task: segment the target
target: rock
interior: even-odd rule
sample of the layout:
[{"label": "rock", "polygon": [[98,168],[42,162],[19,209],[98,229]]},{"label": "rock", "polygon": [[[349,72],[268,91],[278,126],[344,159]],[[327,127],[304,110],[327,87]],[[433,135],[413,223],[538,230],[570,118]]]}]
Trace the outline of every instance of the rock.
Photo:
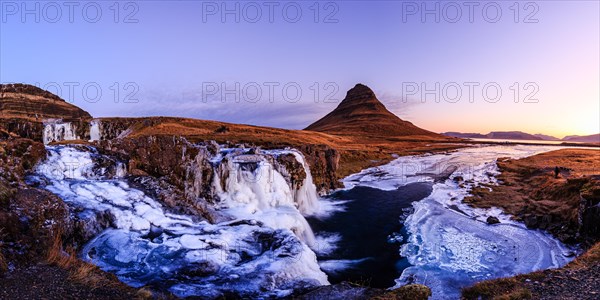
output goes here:
[{"label": "rock", "polygon": [[275,166],[278,167],[278,171],[292,184],[293,188],[297,189],[301,187],[306,176],[303,166],[298,162],[293,154],[283,154],[285,155],[280,155],[276,158],[276,162]]},{"label": "rock", "polygon": [[156,197],[172,211],[199,216],[210,220],[212,218],[207,210],[206,201],[198,199],[204,199],[210,201],[213,197],[212,184],[213,168],[210,161],[212,156],[207,147],[191,144],[185,138],[173,136],[146,136],[130,138],[118,139],[99,142],[97,148],[100,153],[111,156],[115,156],[126,163],[128,167],[127,174],[144,178],[131,179],[136,183],[136,187],[141,189]]},{"label": "rock", "polygon": [[371,299],[376,296],[383,294],[385,292],[379,289],[375,289],[367,287],[355,285],[345,282],[342,283],[320,287],[301,295],[294,297],[294,299],[301,300],[319,300],[323,299],[336,300]]},{"label": "rock", "polygon": [[492,224],[496,224],[500,223],[500,221],[497,217],[491,216],[489,216],[486,221],[487,221],[487,223],[491,225]]},{"label": "rock", "polygon": [[337,173],[339,169],[339,165],[341,156],[337,150],[325,145],[303,145],[298,148],[304,155],[310,167],[312,177],[318,192],[322,194],[341,187],[343,186],[338,177]]},{"label": "rock", "polygon": [[215,263],[211,261],[196,261],[198,262],[193,262],[181,268],[178,273],[185,276],[192,277],[201,277],[208,276],[215,273],[219,272],[219,266]]}]

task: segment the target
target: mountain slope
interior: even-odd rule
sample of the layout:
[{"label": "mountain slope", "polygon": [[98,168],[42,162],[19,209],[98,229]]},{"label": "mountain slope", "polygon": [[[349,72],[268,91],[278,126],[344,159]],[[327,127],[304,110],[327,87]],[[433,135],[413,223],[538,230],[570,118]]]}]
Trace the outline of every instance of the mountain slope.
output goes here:
[{"label": "mountain slope", "polygon": [[407,121],[402,120],[388,110],[376,97],[373,91],[368,87],[358,83],[356,86],[348,91],[344,100],[339,104],[337,108],[319,120],[308,126],[305,130],[317,131],[335,134],[350,135],[375,136],[383,136],[387,137],[398,136],[416,136],[443,137],[440,135],[420,128]]},{"label": "mountain slope", "polygon": [[501,139],[524,140],[544,140],[544,138],[538,135],[534,135],[519,131],[493,131],[487,134],[471,133],[450,132],[446,132],[442,133],[442,135],[461,138],[472,138],[495,139]]},{"label": "mountain slope", "polygon": [[553,136],[541,134],[534,134],[534,136],[536,136],[544,140],[555,141],[561,140],[560,139]]},{"label": "mountain slope", "polygon": [[444,132],[440,134],[447,136],[459,138],[487,138],[486,135],[485,135],[478,133],[470,133],[452,132]]},{"label": "mountain slope", "polygon": [[567,136],[561,140],[564,140],[562,141],[577,142],[596,143],[600,143],[600,134],[593,134],[595,135],[581,136],[576,136],[578,135],[571,136]]},{"label": "mountain slope", "polygon": [[2,84],[0,87],[0,118],[21,118],[28,119],[32,121],[41,121],[44,119],[63,119],[67,120],[74,119],[92,119],[91,115],[78,107],[69,103],[57,96],[47,91],[31,85],[21,84]]},{"label": "mountain slope", "polygon": [[543,139],[539,137],[534,135],[519,131],[495,131],[487,134],[487,138],[496,139],[507,139],[528,140],[541,140]]}]

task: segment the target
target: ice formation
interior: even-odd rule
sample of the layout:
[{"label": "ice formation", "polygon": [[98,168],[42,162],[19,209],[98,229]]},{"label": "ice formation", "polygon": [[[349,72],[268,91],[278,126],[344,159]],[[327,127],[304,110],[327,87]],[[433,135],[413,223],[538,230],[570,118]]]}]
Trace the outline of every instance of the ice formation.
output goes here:
[{"label": "ice formation", "polygon": [[101,136],[100,121],[95,119],[90,122],[90,141],[97,141],[101,140]]},{"label": "ice formation", "polygon": [[66,140],[76,140],[80,138],[76,134],[76,130],[73,124],[69,122],[63,122],[60,120],[50,120],[44,124],[43,136],[43,140],[44,144],[48,144],[52,142],[56,142]]},{"label": "ice formation", "polygon": [[[401,157],[386,165],[364,170],[345,179],[346,188],[361,185],[390,190],[415,182],[430,182],[434,185],[432,194],[423,200],[413,203],[414,213],[408,216],[404,223],[409,236],[408,242],[400,247],[401,256],[407,257],[412,266],[404,270],[395,287],[412,282],[424,284],[432,288],[434,299],[460,299],[460,289],[477,281],[562,266],[571,260],[571,250],[548,234],[537,230],[528,230],[523,224],[513,221],[498,208],[486,209],[472,208],[461,202],[472,188],[483,183],[496,184],[497,167],[496,160],[502,157],[520,158],[556,149],[558,147],[524,146],[488,146],[465,149],[446,154]],[[501,224],[489,225],[485,222],[488,216],[495,216],[501,220]]]},{"label": "ice formation", "polygon": [[[234,292],[245,297],[286,296],[299,286],[314,286],[328,284],[327,277],[320,269],[314,252],[299,237],[309,243],[314,237],[308,225],[295,206],[291,189],[281,175],[275,172],[268,177],[251,180],[245,177],[259,173],[247,174],[242,165],[236,165],[234,154],[227,168],[238,171],[236,176],[226,176],[227,186],[222,191],[227,212],[239,217],[235,220],[216,224],[204,222],[195,222],[188,216],[167,213],[160,204],[118,177],[123,175],[123,168],[115,167],[116,174],[109,179],[102,169],[95,168],[95,154],[92,148],[53,146],[48,148],[49,158],[37,168],[37,173],[47,181],[46,188],[59,196],[70,205],[79,209],[82,218],[109,211],[114,218],[113,229],[106,230],[89,242],[83,250],[83,257],[104,269],[115,273],[123,281],[134,286],[149,285],[166,288],[179,297],[196,296],[215,298],[226,292]],[[268,164],[261,160],[256,170],[266,168]]]}]

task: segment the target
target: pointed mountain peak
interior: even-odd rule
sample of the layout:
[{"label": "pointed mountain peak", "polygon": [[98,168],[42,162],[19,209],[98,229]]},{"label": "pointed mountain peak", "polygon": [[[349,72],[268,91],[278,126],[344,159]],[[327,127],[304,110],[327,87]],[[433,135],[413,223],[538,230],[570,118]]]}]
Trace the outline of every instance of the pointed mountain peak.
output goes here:
[{"label": "pointed mountain peak", "polygon": [[306,130],[310,130],[338,134],[362,135],[367,136],[400,136],[417,135],[434,136],[439,137],[439,135],[429,131],[420,128],[410,123],[399,118],[388,110],[377,98],[375,94],[368,86],[359,83],[347,92],[346,96],[342,102],[331,112],[324,117],[307,127]]},{"label": "pointed mountain peak", "polygon": [[348,91],[344,100],[345,101],[367,100],[376,100],[378,101],[374,92],[367,86],[360,83],[357,83],[353,88]]}]

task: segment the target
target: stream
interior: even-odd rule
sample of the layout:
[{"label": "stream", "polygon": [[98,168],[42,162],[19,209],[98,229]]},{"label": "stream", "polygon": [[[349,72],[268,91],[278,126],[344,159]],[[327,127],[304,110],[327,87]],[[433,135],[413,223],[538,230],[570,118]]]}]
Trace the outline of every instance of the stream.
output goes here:
[{"label": "stream", "polygon": [[[472,187],[482,184],[496,184],[496,159],[525,157],[559,148],[553,146],[483,146],[464,149],[445,154],[400,157],[388,164],[363,170],[344,179],[345,188],[319,199],[309,175],[298,190],[288,182],[285,170],[272,166],[274,156],[290,154],[310,173],[302,155],[293,150],[270,150],[258,155],[225,148],[213,161],[216,168],[225,169],[213,183],[221,201],[214,209],[230,216],[230,220],[212,224],[187,216],[170,213],[155,200],[129,185],[121,165],[115,176],[106,176],[106,170],[95,168],[97,154],[92,147],[47,146],[50,158],[39,166],[34,180],[62,198],[81,219],[93,221],[101,214],[111,214],[115,221],[86,244],[81,253],[83,258],[118,276],[120,280],[137,287],[146,285],[170,291],[180,297],[195,296],[215,298],[232,294],[249,298],[286,297],[296,290],[347,281],[383,288],[397,287],[410,283],[425,284],[433,290],[433,299],[458,299],[461,289],[478,281],[563,266],[573,258],[575,250],[564,245],[545,232],[528,229],[497,209],[475,209],[461,203]],[[250,181],[244,178],[267,170],[270,176]],[[502,223],[490,225],[485,220],[490,216],[497,217]]]}]

